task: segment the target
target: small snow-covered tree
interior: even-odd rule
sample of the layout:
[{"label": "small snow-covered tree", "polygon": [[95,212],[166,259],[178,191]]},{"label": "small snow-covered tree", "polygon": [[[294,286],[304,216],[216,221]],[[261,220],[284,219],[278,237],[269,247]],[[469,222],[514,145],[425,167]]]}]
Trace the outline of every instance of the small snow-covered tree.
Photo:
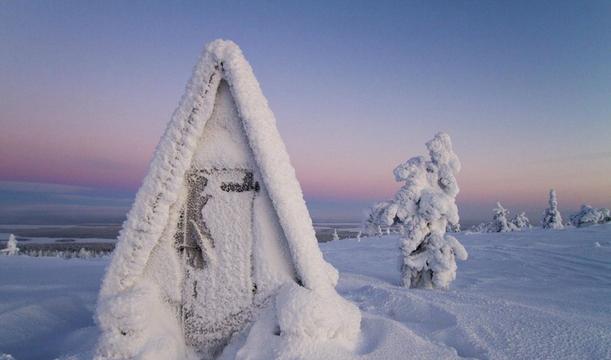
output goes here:
[{"label": "small snow-covered tree", "polygon": [[86,259],[88,259],[92,257],[92,252],[82,247],[76,255],[77,258]]},{"label": "small snow-covered tree", "polygon": [[488,232],[488,230],[490,226],[491,223],[485,222],[478,224],[471,227],[470,232],[473,233],[481,233]]},{"label": "small snow-covered tree", "polygon": [[404,228],[403,224],[399,224],[399,226],[398,233],[403,236],[404,234],[405,236],[405,226]]},{"label": "small snow-covered tree", "polygon": [[362,234],[362,233],[360,230],[357,234],[356,238],[358,242],[360,242]]},{"label": "small snow-covered tree", "polygon": [[549,193],[549,198],[548,202],[550,206],[544,211],[542,221],[542,227],[546,229],[563,229],[564,227],[561,215],[558,209],[558,204],[556,192],[554,189],[551,189]]},{"label": "small snow-covered tree", "polygon": [[611,210],[604,208],[594,208],[588,205],[584,204],[578,213],[571,216],[570,219],[571,224],[577,227],[581,227],[596,224],[600,224],[608,222],[611,222]]},{"label": "small snow-covered tree", "polygon": [[509,211],[502,206],[499,201],[497,203],[497,207],[493,209],[493,221],[490,223],[488,231],[491,232],[510,232],[516,230],[516,226],[512,222],[508,220]]},{"label": "small snow-covered tree", "polygon": [[335,240],[339,240],[339,236],[337,232],[337,229],[334,229],[332,236],[332,239]]},{"label": "small snow-covered tree", "polygon": [[457,233],[461,231],[461,227],[459,223],[454,224],[448,222],[446,229],[446,232],[450,232]]},{"label": "small snow-covered tree", "polygon": [[459,218],[455,198],[459,191],[455,176],[460,170],[460,161],[453,151],[450,136],[444,133],[439,133],[426,144],[429,152],[429,159],[421,156],[411,158],[394,169],[395,180],[404,184],[396,194],[393,200],[379,203],[373,207],[366,221],[366,228],[379,224],[389,226],[400,224],[401,240],[400,251],[401,285],[408,287],[437,288],[447,288],[456,276],[456,259],[467,260],[467,252],[457,239],[446,233],[447,223],[458,224]]},{"label": "small snow-covered tree", "polygon": [[531,225],[529,220],[525,213],[526,212],[521,212],[521,213],[515,216],[511,221],[512,224],[518,229],[526,229],[531,228]]},{"label": "small snow-covered tree", "polygon": [[381,214],[391,203],[387,201],[385,202],[380,202],[375,204],[369,209],[368,214],[362,226],[363,230],[368,236],[379,235],[381,234],[381,228],[380,223]]},{"label": "small snow-covered tree", "polygon": [[6,248],[1,250],[1,252],[6,254],[7,255],[12,256],[16,255],[19,251],[19,249],[17,245],[17,241],[14,235],[10,233],[6,246]]}]

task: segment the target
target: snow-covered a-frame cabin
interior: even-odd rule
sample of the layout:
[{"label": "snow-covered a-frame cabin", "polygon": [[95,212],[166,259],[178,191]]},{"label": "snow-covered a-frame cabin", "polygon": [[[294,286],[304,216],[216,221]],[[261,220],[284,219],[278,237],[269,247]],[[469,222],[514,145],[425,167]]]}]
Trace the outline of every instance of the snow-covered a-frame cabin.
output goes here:
[{"label": "snow-covered a-frame cabin", "polygon": [[276,122],[250,66],[237,45],[230,41],[216,40],[208,45],[194,70],[192,78],[156,150],[148,173],[125,222],[100,292],[96,317],[101,333],[96,352],[97,359],[209,359],[221,356],[224,349],[240,335],[245,343],[255,328],[259,339],[270,338],[259,346],[274,346],[270,351],[280,351],[292,341],[338,341],[346,345],[356,340],[359,330],[360,314],[357,308],[336,294],[337,271],[323,259],[295,172],[276,126]]}]

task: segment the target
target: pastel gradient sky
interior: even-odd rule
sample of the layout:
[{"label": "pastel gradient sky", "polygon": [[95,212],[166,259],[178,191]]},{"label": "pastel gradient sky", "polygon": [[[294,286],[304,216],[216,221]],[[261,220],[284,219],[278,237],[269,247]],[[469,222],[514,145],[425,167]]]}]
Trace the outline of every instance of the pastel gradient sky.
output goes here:
[{"label": "pastel gradient sky", "polygon": [[178,101],[204,44],[218,37],[237,41],[249,60],[276,117],[314,218],[360,218],[363,209],[373,201],[389,198],[400,185],[393,181],[392,168],[407,158],[425,153],[424,143],[440,130],[450,133],[464,168],[459,176],[461,216],[467,221],[485,220],[498,199],[513,211],[526,210],[536,221],[545,206],[549,187],[557,188],[562,211],[575,211],[582,202],[611,208],[611,1],[400,1],[266,2],[184,1],[0,1],[0,222],[100,220],[121,220],[141,182],[155,146]]}]

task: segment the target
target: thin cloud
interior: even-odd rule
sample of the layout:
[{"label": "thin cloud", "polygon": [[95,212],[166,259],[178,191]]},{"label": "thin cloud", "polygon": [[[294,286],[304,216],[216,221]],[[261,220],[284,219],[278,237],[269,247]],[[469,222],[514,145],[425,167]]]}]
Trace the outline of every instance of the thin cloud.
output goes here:
[{"label": "thin cloud", "polygon": [[572,155],[560,157],[552,157],[532,162],[534,163],[557,163],[562,162],[581,161],[598,160],[611,159],[611,151],[605,151],[601,152],[597,152],[583,153]]},{"label": "thin cloud", "polygon": [[82,186],[58,184],[32,182],[10,181],[0,181],[0,191],[15,192],[38,193],[68,194],[78,193],[90,191],[93,189],[91,188]]}]

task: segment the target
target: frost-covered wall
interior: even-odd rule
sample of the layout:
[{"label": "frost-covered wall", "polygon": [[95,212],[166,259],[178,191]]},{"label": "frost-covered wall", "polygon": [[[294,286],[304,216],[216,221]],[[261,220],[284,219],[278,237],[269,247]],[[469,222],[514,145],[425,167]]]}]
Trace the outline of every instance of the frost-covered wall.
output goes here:
[{"label": "frost-covered wall", "polygon": [[[288,335],[300,331],[293,329],[299,322],[284,320],[290,311],[332,313],[333,317],[317,325],[317,334],[306,333],[311,341],[336,340],[355,342],[358,334],[360,318],[358,309],[338,295],[334,289],[338,276],[337,271],[322,258],[299,184],[271,112],[248,63],[237,46],[229,41],[217,40],[208,45],[195,69],[186,91],[157,148],[148,173],[124,224],[114,255],[102,285],[98,303],[97,320],[102,332],[98,345],[97,359],[164,358],[212,358],[218,356],[233,334],[246,328],[247,323],[270,321],[269,336],[279,336],[279,341],[288,343],[298,337]],[[293,296],[307,297],[311,300],[302,304]],[[274,300],[278,293],[282,294],[282,301]],[[269,312],[275,316],[261,321]],[[300,291],[289,291],[292,287],[298,287]],[[297,303],[303,307],[291,309]]]},{"label": "frost-covered wall", "polygon": [[406,287],[447,288],[456,276],[456,259],[466,260],[467,252],[457,239],[446,233],[446,229],[458,227],[459,221],[458,209],[455,202],[455,198],[459,191],[455,176],[460,170],[461,164],[453,150],[449,134],[439,133],[426,144],[429,154],[429,159],[422,156],[414,157],[401,164],[394,169],[395,180],[405,183],[392,200],[376,204],[371,210],[364,224],[364,229],[370,233],[379,232],[380,225],[389,226],[399,224],[401,236],[400,256],[401,283]]}]

